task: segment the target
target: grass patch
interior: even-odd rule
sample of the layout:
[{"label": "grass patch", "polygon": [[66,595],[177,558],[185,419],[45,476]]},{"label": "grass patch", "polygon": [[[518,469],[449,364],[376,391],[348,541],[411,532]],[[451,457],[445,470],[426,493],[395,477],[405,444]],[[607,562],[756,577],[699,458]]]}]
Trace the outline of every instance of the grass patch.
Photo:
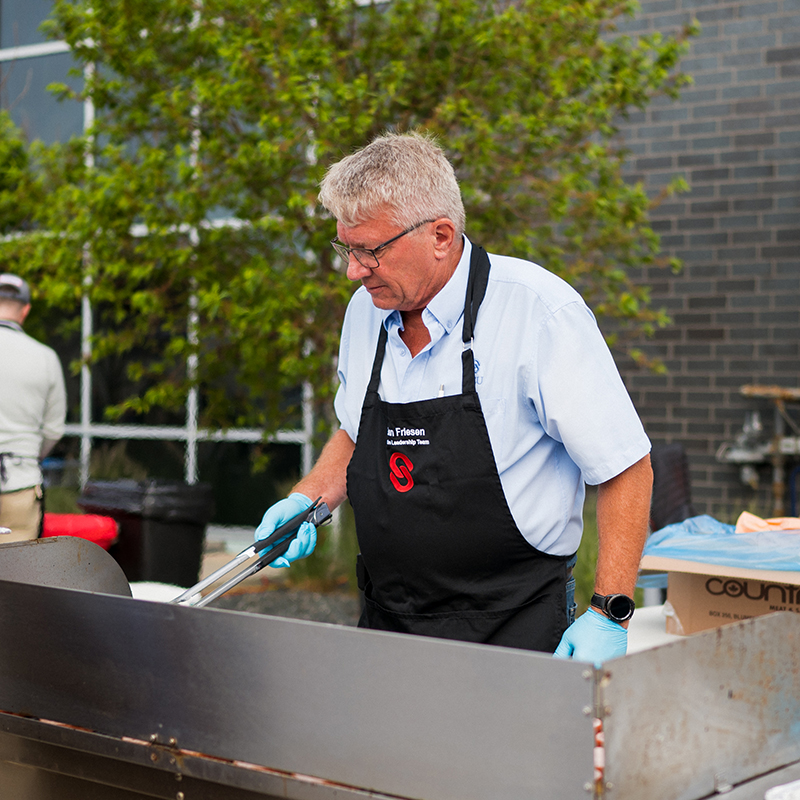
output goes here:
[{"label": "grass patch", "polygon": [[45,511],[49,513],[76,514],[84,513],[77,505],[80,494],[79,490],[75,488],[67,486],[48,486],[45,491]]}]

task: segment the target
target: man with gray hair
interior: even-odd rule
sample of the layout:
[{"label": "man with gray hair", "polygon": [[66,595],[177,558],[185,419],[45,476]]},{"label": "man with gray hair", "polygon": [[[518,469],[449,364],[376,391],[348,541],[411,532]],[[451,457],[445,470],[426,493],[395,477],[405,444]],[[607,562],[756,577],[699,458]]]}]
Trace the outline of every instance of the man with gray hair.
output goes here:
[{"label": "man with gray hair", "polygon": [[[647,530],[651,490],[650,445],[590,309],[570,286],[538,265],[510,257],[488,254],[464,235],[464,210],[454,170],[441,149],[427,136],[387,134],[332,166],[321,183],[320,202],[336,217],[338,238],[331,245],[346,264],[348,278],[361,283],[347,309],[341,339],[335,408],[341,427],[330,439],[315,466],[288,497],[269,508],[255,536],[260,540],[321,496],[332,509],[348,497],[354,510],[359,547],[359,584],[365,593],[361,627],[544,651],[596,663],[624,654],[640,557]],[[592,608],[574,621],[572,567],[581,537],[585,482],[598,486],[599,555]],[[316,539],[314,526],[305,522],[288,552],[273,565],[284,566],[312,552]]]},{"label": "man with gray hair", "polygon": [[24,333],[22,326],[31,308],[31,293],[27,282],[15,275],[0,273],[0,527],[11,528],[12,534],[1,537],[0,543],[34,539],[39,536],[43,522],[42,491],[42,476],[39,463],[63,435],[66,409],[64,378],[59,359],[53,350]]}]

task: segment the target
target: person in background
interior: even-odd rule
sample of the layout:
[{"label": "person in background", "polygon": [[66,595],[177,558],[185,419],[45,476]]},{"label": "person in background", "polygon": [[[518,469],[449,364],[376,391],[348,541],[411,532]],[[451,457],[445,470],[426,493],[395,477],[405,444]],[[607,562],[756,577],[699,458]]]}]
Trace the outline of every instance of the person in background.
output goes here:
[{"label": "person in background", "polygon": [[[354,512],[360,549],[359,582],[365,601],[360,627],[535,650],[597,663],[624,654],[640,558],[647,530],[652,480],[649,442],[592,313],[575,290],[543,267],[519,259],[487,253],[464,235],[465,215],[455,172],[441,149],[427,136],[394,134],[383,136],[332,166],[321,183],[320,202],[336,217],[338,239],[331,244],[346,265],[348,278],[361,284],[348,305],[341,336],[335,409],[340,423],[311,472],[301,479],[290,495],[268,509],[255,537],[261,540],[320,496],[332,509],[349,497]],[[572,567],[581,537],[585,483],[598,486],[599,553],[593,607],[574,621]],[[284,566],[314,550],[315,526],[305,522],[288,552],[273,565]]]},{"label": "person in background", "polygon": [[63,372],[58,356],[52,349],[28,336],[22,327],[31,309],[31,293],[27,282],[13,274],[0,274],[0,527],[10,528],[11,534],[0,537],[0,543],[35,539],[40,535],[43,522],[43,493],[40,460],[46,456],[63,435],[66,411],[66,399]]}]

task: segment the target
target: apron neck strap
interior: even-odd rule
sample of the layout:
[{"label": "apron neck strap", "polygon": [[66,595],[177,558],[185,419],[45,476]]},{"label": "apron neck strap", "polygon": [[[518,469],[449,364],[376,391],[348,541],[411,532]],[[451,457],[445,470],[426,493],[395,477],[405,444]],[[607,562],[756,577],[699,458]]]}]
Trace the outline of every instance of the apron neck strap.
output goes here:
[{"label": "apron neck strap", "polygon": [[475,325],[479,308],[484,297],[488,283],[490,264],[487,254],[483,248],[473,243],[470,264],[470,271],[465,301],[462,339],[463,343],[462,360],[462,394],[475,393],[475,371],[474,356],[472,348]]},{"label": "apron neck strap", "polygon": [[470,268],[464,310],[464,319],[462,340],[466,344],[470,343],[474,335],[474,328],[479,308],[484,297],[488,283],[490,264],[486,251],[480,246],[473,244],[471,253]]},{"label": "apron neck strap", "polygon": [[371,378],[367,389],[367,393],[377,393],[379,387],[381,370],[388,336],[387,330],[385,324],[381,323],[379,337],[375,357],[373,363]]}]

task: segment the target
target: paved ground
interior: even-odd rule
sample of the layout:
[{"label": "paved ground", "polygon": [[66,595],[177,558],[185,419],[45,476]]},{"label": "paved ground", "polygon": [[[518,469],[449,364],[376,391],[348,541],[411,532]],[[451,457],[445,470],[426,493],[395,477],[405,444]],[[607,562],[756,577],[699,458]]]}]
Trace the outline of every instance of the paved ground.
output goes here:
[{"label": "paved ground", "polygon": [[322,593],[285,587],[237,594],[229,593],[218,598],[207,607],[220,608],[285,617],[352,626],[356,626],[360,613],[360,601],[358,597],[342,592]]}]

